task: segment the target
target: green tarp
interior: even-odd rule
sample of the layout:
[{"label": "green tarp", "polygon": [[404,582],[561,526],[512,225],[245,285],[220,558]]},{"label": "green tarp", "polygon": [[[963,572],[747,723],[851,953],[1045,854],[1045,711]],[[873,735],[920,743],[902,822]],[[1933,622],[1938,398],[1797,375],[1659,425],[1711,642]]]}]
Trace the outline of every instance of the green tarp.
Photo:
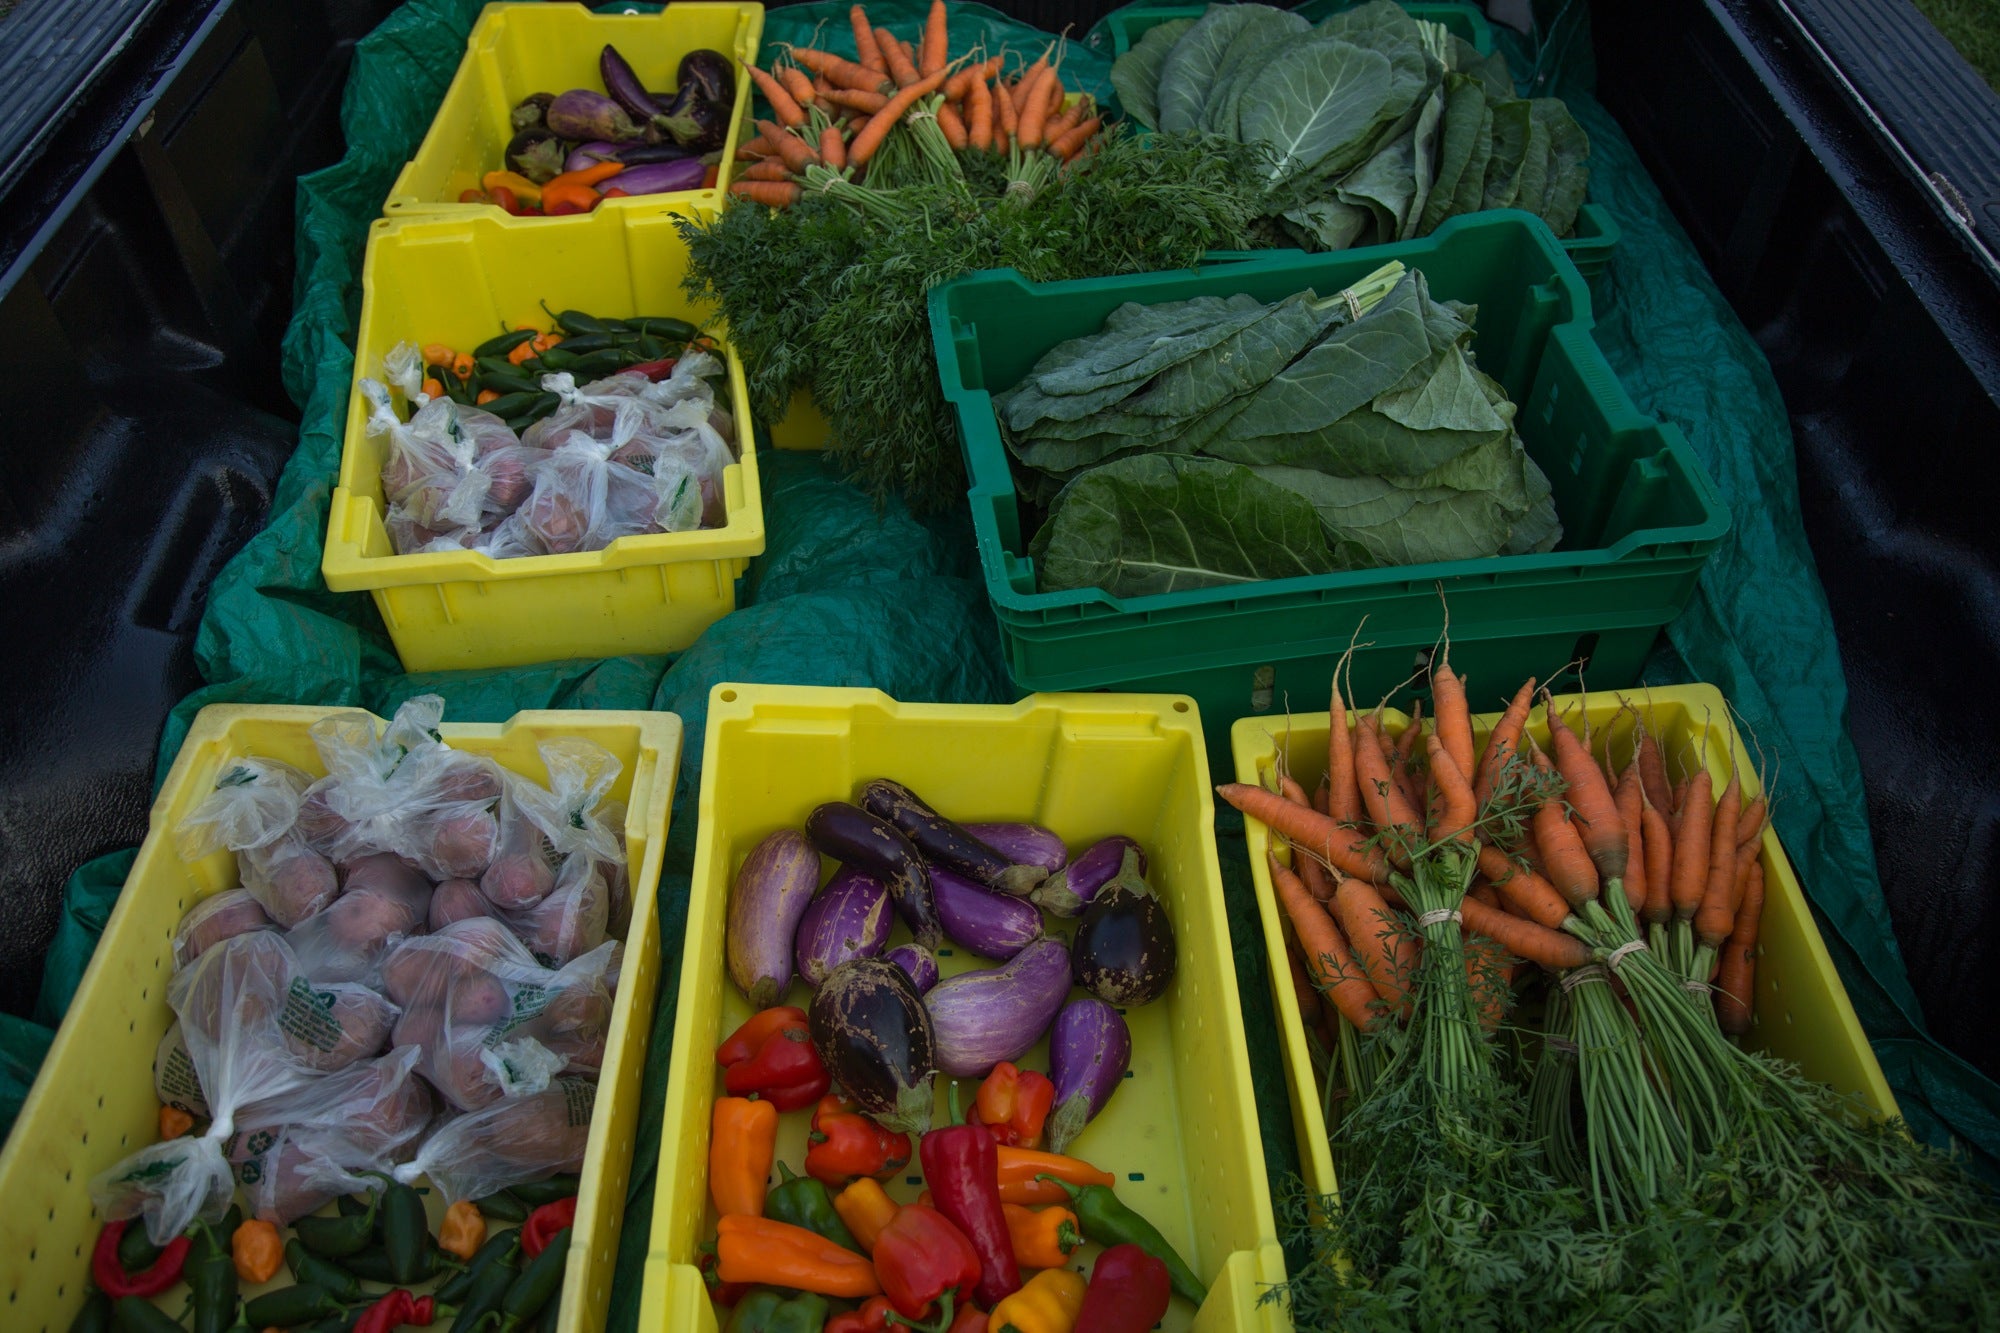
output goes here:
[{"label": "green tarp", "polygon": [[[158,752],[163,775],[197,709],[223,700],[360,705],[384,714],[421,691],[444,694],[451,719],[496,722],[523,708],[660,708],[684,718],[688,739],[659,901],[665,957],[609,1326],[633,1328],[650,1225],[660,1111],[675,1010],[707,692],[719,681],[876,686],[898,698],[991,703],[1012,698],[962,515],[920,522],[894,503],[881,510],[812,455],[763,456],[769,548],[745,577],[742,606],[676,659],[635,657],[489,672],[404,675],[367,596],[329,594],[318,571],[349,386],[363,244],[389,185],[430,122],[481,6],[474,0],[411,0],[359,45],[343,109],[347,157],[299,183],[296,310],[283,347],[287,387],[303,412],[300,444],[278,486],[268,525],[217,578],[200,631],[197,656],[209,685],[175,709]],[[1801,527],[1787,418],[1764,358],[1717,290],[1615,124],[1588,93],[1588,35],[1571,32],[1560,45],[1570,62],[1533,58],[1507,35],[1509,59],[1566,97],[1593,141],[1591,197],[1611,208],[1625,235],[1596,296],[1600,342],[1641,408],[1681,425],[1733,510],[1735,525],[1647,673],[1654,682],[1705,679],[1721,685],[1785,775],[1776,825],[1816,906],[1840,969],[1915,1132],[1935,1142],[1957,1139],[1990,1168],[2000,1150],[2000,1090],[1927,1039],[1875,876],[1857,760],[1844,729],[1845,687],[1831,625]],[[35,1020],[0,1027],[0,1125],[10,1121],[72,993],[132,859],[129,851],[86,864],[71,881]],[[1246,1030],[1269,1031],[1274,1022],[1240,824],[1229,817],[1220,838]],[[1269,1044],[1253,1044],[1253,1072],[1269,1166],[1275,1178],[1296,1164],[1283,1075]],[[845,5],[817,3],[767,15],[766,56],[777,43],[846,32]],[[1050,39],[978,5],[955,6],[954,32],[1037,53]],[[1068,82],[1106,95],[1109,47],[1102,25],[1064,63]],[[871,13],[913,36],[922,5],[876,0]]]}]

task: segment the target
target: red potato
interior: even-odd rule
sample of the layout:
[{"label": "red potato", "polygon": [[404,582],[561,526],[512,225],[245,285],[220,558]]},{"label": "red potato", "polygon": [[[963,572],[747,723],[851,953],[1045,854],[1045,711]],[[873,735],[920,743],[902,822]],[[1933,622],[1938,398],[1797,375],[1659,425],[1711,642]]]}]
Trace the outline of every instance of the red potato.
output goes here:
[{"label": "red potato", "polygon": [[345,893],[323,913],[295,929],[287,937],[303,972],[315,981],[349,982],[370,980],[386,950],[396,938],[424,929],[431,895],[430,881],[389,853],[380,853],[357,860],[349,874]]},{"label": "red potato", "polygon": [[323,778],[308,788],[300,804],[295,828],[312,848],[331,859],[337,846],[352,833],[353,824],[333,809],[330,803],[330,794],[337,781],[331,778]]},{"label": "red potato", "polygon": [[565,865],[561,884],[536,906],[521,912],[502,912],[502,917],[540,964],[557,968],[604,943],[610,911],[609,892],[602,876],[585,856],[572,857]]},{"label": "red potato", "polygon": [[512,1012],[513,1002],[506,986],[491,974],[482,972],[460,977],[449,989],[445,1013],[450,1026],[489,1027],[506,1019]]},{"label": "red potato", "polygon": [[491,863],[498,840],[497,822],[491,812],[475,810],[447,816],[428,826],[428,861],[437,872],[448,878],[474,879],[480,877]]},{"label": "red potato", "polygon": [[361,1060],[384,1052],[399,1011],[387,998],[363,985],[337,983],[308,990],[292,989],[279,1024],[288,1049],[309,1067],[325,1072],[339,1071]]},{"label": "red potato", "polygon": [[174,945],[176,966],[186,966],[208,948],[248,931],[274,929],[274,924],[255,895],[245,889],[238,888],[211,895],[190,910],[177,928]]},{"label": "red potato", "polygon": [[478,884],[466,879],[451,879],[439,884],[433,892],[426,922],[430,930],[438,931],[455,921],[493,915],[495,908],[481,891]]},{"label": "red potato", "polygon": [[331,904],[340,891],[339,877],[331,862],[308,846],[302,838],[288,835],[267,846],[247,849],[237,853],[243,886],[256,896],[273,922],[290,930]]}]

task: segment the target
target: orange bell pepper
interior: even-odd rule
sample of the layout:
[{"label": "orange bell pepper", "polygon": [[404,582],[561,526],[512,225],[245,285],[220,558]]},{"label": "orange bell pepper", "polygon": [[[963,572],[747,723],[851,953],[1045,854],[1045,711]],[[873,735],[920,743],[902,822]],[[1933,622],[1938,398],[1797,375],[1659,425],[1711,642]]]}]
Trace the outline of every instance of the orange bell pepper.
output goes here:
[{"label": "orange bell pepper", "polygon": [[861,1177],[832,1199],[836,1213],[866,1251],[872,1254],[876,1238],[899,1211],[899,1205],[889,1198],[879,1182],[869,1177]]},{"label": "orange bell pepper", "polygon": [[765,1101],[723,1096],[717,1100],[713,1110],[708,1183],[719,1214],[760,1217],[774,1160],[779,1114],[775,1106]]},{"label": "orange bell pepper", "polygon": [[719,1220],[716,1273],[721,1282],[760,1284],[859,1300],[881,1294],[881,1287],[869,1260],[805,1228],[755,1216],[725,1215]]},{"label": "orange bell pepper", "polygon": [[1071,1254],[1083,1241],[1075,1213],[1068,1208],[1053,1206],[1038,1210],[1003,1202],[1002,1207],[1017,1263],[1023,1268],[1052,1269],[1065,1266]]},{"label": "orange bell pepper", "polygon": [[1114,1176],[1077,1159],[1057,1154],[1002,1145],[997,1148],[999,1189],[1002,1202],[1023,1205],[1069,1203],[1069,1196],[1060,1184],[1037,1180],[1038,1175],[1047,1174],[1079,1187],[1094,1184],[1109,1187],[1115,1184]]},{"label": "orange bell pepper", "polygon": [[1003,1061],[997,1065],[979,1087],[968,1120],[986,1125],[999,1144],[1038,1150],[1043,1146],[1045,1122],[1055,1102],[1055,1087],[1047,1076],[1036,1071],[1022,1070],[1010,1062]]}]

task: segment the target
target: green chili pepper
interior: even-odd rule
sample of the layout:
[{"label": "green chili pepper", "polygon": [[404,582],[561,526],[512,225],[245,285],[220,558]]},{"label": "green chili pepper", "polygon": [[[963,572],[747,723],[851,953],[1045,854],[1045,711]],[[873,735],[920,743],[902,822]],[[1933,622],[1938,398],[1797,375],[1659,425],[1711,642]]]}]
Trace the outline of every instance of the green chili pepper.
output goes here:
[{"label": "green chili pepper", "polygon": [[366,1310],[367,1305],[357,1304],[342,1314],[328,1317],[308,1327],[305,1333],[350,1333]]},{"label": "green chili pepper", "polygon": [[499,1221],[519,1223],[525,1221],[530,1209],[510,1190],[504,1189],[474,1202],[483,1215]]},{"label": "green chili pepper", "polygon": [[441,1303],[456,1304],[473,1286],[476,1280],[489,1269],[497,1265],[509,1266],[513,1255],[518,1249],[519,1229],[508,1229],[491,1234],[462,1270],[440,1286],[435,1294]]},{"label": "green chili pepper", "polygon": [[577,310],[566,310],[559,313],[551,312],[544,301],[540,305],[551,316],[566,335],[610,333],[616,331],[611,323]]},{"label": "green chili pepper", "polygon": [[566,1227],[555,1236],[544,1250],[513,1281],[501,1303],[502,1314],[501,1333],[509,1333],[543,1310],[560,1292],[567,1256],[573,1236],[573,1228]]},{"label": "green chili pepper", "polygon": [[643,333],[649,333],[672,342],[688,342],[699,336],[699,329],[687,320],[677,317],[642,316],[626,320],[626,325]]},{"label": "green chili pepper", "polygon": [[529,1207],[539,1207],[578,1194],[580,1190],[580,1174],[569,1173],[554,1175],[542,1180],[511,1186],[509,1192]]},{"label": "green chili pepper", "polygon": [[635,347],[640,361],[650,361],[664,359],[666,352],[661,340],[642,332],[635,341]]},{"label": "green chili pepper", "polygon": [[296,1282],[321,1287],[343,1301],[359,1301],[365,1293],[359,1278],[331,1260],[312,1254],[295,1238],[286,1242],[285,1253],[288,1264]]},{"label": "green chili pepper", "polygon": [[187,1333],[182,1325],[146,1299],[128,1296],[117,1299],[113,1310],[115,1326],[124,1333]]},{"label": "green chili pepper", "polygon": [[505,370],[483,371],[478,376],[481,387],[504,395],[524,393],[539,395],[542,391],[538,381],[526,375],[520,374],[510,367]]},{"label": "green chili pepper", "polygon": [[1134,1244],[1166,1265],[1173,1290],[1199,1306],[1207,1295],[1205,1286],[1152,1224],[1117,1198],[1111,1188],[1100,1185],[1078,1187],[1043,1173],[1036,1178],[1057,1182],[1070,1194],[1083,1237],[1108,1247],[1123,1243]]},{"label": "green chili pepper", "polygon": [[861,1247],[837,1213],[825,1185],[816,1179],[797,1175],[782,1161],[779,1165],[782,1181],[767,1193],[764,1216],[775,1220],[808,1229],[844,1248],[861,1253]]},{"label": "green chili pepper", "polygon": [[341,1259],[340,1263],[343,1268],[366,1281],[381,1283],[392,1283],[396,1280],[391,1277],[387,1252],[378,1246],[366,1249]]},{"label": "green chili pepper", "polygon": [[522,344],[531,340],[536,336],[536,329],[520,329],[501,334],[478,345],[473,352],[475,359],[496,358],[504,359],[507,355]]},{"label": "green chili pepper", "polygon": [[129,1272],[135,1272],[150,1268],[160,1255],[162,1249],[152,1243],[145,1226],[128,1226],[121,1237],[118,1247],[118,1259],[120,1266]]},{"label": "green chili pepper", "polygon": [[346,1200],[342,1199],[344,1216],[331,1218],[311,1216],[298,1219],[293,1225],[294,1234],[307,1250],[324,1258],[338,1259],[358,1252],[367,1247],[373,1237],[382,1195],[378,1192],[371,1192],[366,1207],[357,1212],[346,1212]]},{"label": "green chili pepper", "polygon": [[227,1236],[201,1224],[194,1239],[183,1272],[192,1294],[194,1333],[225,1333],[235,1322],[239,1300],[238,1278]]},{"label": "green chili pepper", "polygon": [[276,1289],[253,1299],[244,1306],[244,1320],[252,1329],[275,1327],[288,1328],[321,1318],[345,1313],[345,1305],[324,1288],[309,1284],[300,1284]]},{"label": "green chili pepper", "polygon": [[103,1292],[93,1290],[87,1296],[84,1304],[69,1326],[69,1333],[108,1333],[112,1326],[112,1301]]},{"label": "green chili pepper", "polygon": [[381,1210],[383,1247],[388,1256],[393,1281],[399,1285],[417,1281],[427,1253],[434,1245],[428,1226],[423,1200],[414,1187],[399,1181],[387,1186]]},{"label": "green chili pepper", "polygon": [[614,373],[629,362],[629,356],[615,348],[588,353],[576,358],[567,368],[580,383]]},{"label": "green chili pepper", "polygon": [[[509,1255],[506,1259],[494,1262],[478,1273],[458,1301],[453,1328],[463,1330],[473,1329],[488,1316],[498,1317],[502,1303],[520,1274]],[[439,1301],[446,1300],[440,1288]]]},{"label": "green chili pepper", "polygon": [[542,395],[537,392],[517,391],[490,401],[485,405],[485,410],[503,418],[514,416],[526,411]]},{"label": "green chili pepper", "polygon": [[763,1287],[752,1290],[738,1301],[726,1326],[726,1333],[819,1333],[829,1315],[829,1303],[824,1296]]},{"label": "green chili pepper", "polygon": [[540,371],[548,373],[557,373],[570,370],[579,357],[565,350],[564,346],[557,346],[541,353],[538,359]]},{"label": "green chili pepper", "polygon": [[567,355],[581,355],[613,348],[620,344],[627,335],[610,332],[600,332],[565,338],[558,346]]},{"label": "green chili pepper", "polygon": [[366,1214],[372,1218],[375,1206],[379,1196],[375,1191],[369,1191],[366,1196],[368,1202],[362,1203],[362,1196],[358,1194],[340,1196],[337,1201],[337,1209],[340,1216],[354,1216]]}]

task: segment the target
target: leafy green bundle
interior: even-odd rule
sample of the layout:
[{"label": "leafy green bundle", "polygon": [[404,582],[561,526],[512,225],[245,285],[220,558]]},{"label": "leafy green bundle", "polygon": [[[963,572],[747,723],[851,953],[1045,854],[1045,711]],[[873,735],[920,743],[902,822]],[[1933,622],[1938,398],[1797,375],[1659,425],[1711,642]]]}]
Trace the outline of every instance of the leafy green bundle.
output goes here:
[{"label": "leafy green bundle", "polygon": [[1050,509],[1031,546],[1045,591],[1095,586],[1121,598],[1352,569],[1549,550],[1562,533],[1546,479],[1513,432],[1514,407],[1501,384],[1478,370],[1471,351],[1476,308],[1431,298],[1422,274],[1392,263],[1348,290],[1322,300],[1309,290],[1268,305],[1243,295],[1119,307],[1100,331],[1053,347],[1022,381],[995,397],[996,414],[1030,500]]},{"label": "leafy green bundle", "polygon": [[1197,20],[1176,20],[1151,28],[1113,67],[1112,82],[1127,113],[1165,132],[1199,131],[1269,148],[1271,175],[1310,183],[1303,202],[1282,209],[1283,227],[1295,242],[1314,249],[1336,249],[1427,235],[1450,216],[1512,206],[1540,215],[1560,237],[1571,232],[1587,186],[1589,140],[1559,99],[1519,99],[1502,56],[1485,56],[1438,25],[1412,18],[1393,0],[1374,0],[1313,25],[1295,13],[1254,4],[1214,4]]}]

